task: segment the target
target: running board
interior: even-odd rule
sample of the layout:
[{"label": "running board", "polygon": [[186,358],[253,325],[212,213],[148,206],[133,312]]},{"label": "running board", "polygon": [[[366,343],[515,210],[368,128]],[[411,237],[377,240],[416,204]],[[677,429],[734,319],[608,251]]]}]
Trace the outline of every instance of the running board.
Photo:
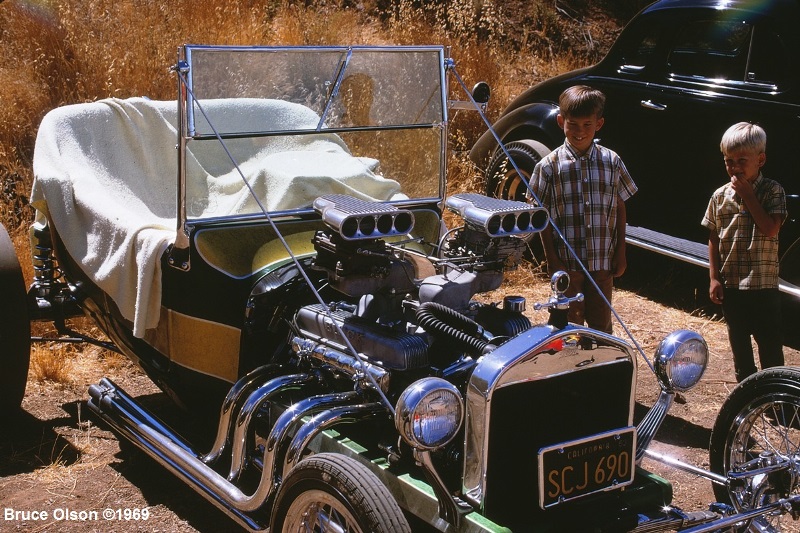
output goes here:
[{"label": "running board", "polygon": [[[675,237],[645,228],[628,225],[626,229],[626,242],[631,245],[704,268],[708,268],[709,264],[708,255],[708,244],[700,243]],[[800,298],[800,286],[779,279],[779,290],[796,298]]]},{"label": "running board", "polygon": [[632,245],[705,268],[709,267],[707,244],[692,241],[675,237],[645,228],[628,225],[626,229],[626,242]]}]

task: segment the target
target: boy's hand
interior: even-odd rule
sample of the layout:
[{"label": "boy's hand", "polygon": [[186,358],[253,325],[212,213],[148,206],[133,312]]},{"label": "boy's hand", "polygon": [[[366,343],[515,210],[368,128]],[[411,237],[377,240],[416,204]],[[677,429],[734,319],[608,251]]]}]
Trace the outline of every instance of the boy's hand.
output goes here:
[{"label": "boy's hand", "polygon": [[611,272],[613,277],[620,277],[625,271],[627,267],[627,262],[626,255],[623,249],[618,249],[612,258],[612,270]]},{"label": "boy's hand", "polygon": [[751,182],[744,178],[735,176],[731,176],[731,186],[734,191],[744,200],[746,198],[748,199],[754,196],[754,190]]},{"label": "boy's hand", "polygon": [[710,282],[709,296],[711,301],[716,304],[721,304],[723,299],[723,285],[719,280],[713,279]]}]

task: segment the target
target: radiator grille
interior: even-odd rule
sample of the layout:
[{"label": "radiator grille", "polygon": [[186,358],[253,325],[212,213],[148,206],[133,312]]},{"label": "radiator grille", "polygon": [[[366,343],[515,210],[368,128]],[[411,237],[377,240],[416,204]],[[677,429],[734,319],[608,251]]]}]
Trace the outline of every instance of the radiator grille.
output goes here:
[{"label": "radiator grille", "polygon": [[[524,530],[540,515],[575,513],[574,505],[582,505],[580,500],[563,504],[545,512],[539,508],[537,452],[540,448],[627,426],[631,408],[631,386],[634,367],[630,360],[621,359],[615,362],[587,369],[505,387],[495,391],[491,404],[487,468],[485,511],[489,518],[505,525],[514,524],[513,530]],[[587,496],[583,501],[600,498],[604,495]]]}]

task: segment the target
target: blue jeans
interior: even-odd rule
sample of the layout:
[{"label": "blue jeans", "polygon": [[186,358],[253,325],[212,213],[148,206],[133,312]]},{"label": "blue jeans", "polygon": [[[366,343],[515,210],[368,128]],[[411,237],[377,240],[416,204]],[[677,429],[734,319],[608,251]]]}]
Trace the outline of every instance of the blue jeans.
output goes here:
[{"label": "blue jeans", "polygon": [[727,325],[730,345],[733,354],[735,375],[738,383],[757,371],[755,364],[751,336],[757,344],[761,369],[784,365],[783,342],[781,328],[781,311],[780,294],[778,289],[746,290],[724,287],[722,309]]}]

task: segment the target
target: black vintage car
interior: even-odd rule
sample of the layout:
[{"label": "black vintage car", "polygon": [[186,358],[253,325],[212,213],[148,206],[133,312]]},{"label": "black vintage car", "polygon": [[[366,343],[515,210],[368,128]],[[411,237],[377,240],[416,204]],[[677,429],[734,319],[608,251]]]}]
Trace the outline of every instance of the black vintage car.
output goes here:
[{"label": "black vintage car", "polygon": [[[605,124],[597,134],[600,142],[619,153],[640,189],[628,203],[628,243],[700,266],[708,266],[707,245],[708,233],[700,224],[711,194],[728,179],[718,145],[725,130],[734,123],[747,120],[764,126],[768,136],[766,175],[780,182],[786,190],[790,215],[781,232],[781,289],[785,294],[788,342],[800,345],[800,336],[795,326],[800,312],[800,223],[795,219],[800,211],[800,169],[794,160],[800,120],[800,4],[794,0],[661,0],[645,8],[627,25],[603,60],[593,66],[561,75],[530,88],[510,103],[493,126],[525,178],[541,157],[563,142],[564,136],[556,121],[558,95],[570,85],[587,84],[606,93]],[[486,173],[487,195],[524,200],[528,191],[490,133],[483,134],[469,155]]]},{"label": "black vintage car", "polygon": [[[565,273],[552,276],[550,297],[534,304],[535,322],[525,314],[525,298],[511,294],[481,303],[475,296],[494,292],[524,253],[528,236],[549,224],[547,211],[522,202],[464,193],[444,197],[449,108],[478,103],[448,99],[451,74],[464,87],[443,47],[238,47],[185,45],[175,66],[178,100],[110,99],[52,109],[41,123],[36,142],[32,202],[39,214],[31,229],[35,280],[27,290],[8,234],[0,230],[0,413],[17,410],[24,392],[30,345],[30,320],[51,321],[65,333],[70,316],[91,316],[118,350],[136,362],[187,413],[211,427],[209,444],[177,433],[108,378],[90,387],[87,408],[122,439],[151,457],[249,531],[394,533],[424,526],[445,532],[718,531],[734,527],[775,532],[797,515],[800,498],[800,370],[773,368],[742,383],[725,403],[713,430],[710,472],[674,459],[669,463],[715,482],[720,504],[691,513],[671,506],[672,485],[640,466],[677,393],[692,387],[701,379],[709,354],[702,336],[682,329],[666,336],[651,360],[634,342],[566,322]],[[655,373],[661,390],[655,405],[640,419],[633,419],[639,362]],[[447,230],[442,211],[450,210],[457,225]]]}]

